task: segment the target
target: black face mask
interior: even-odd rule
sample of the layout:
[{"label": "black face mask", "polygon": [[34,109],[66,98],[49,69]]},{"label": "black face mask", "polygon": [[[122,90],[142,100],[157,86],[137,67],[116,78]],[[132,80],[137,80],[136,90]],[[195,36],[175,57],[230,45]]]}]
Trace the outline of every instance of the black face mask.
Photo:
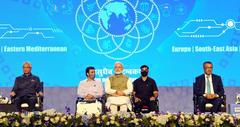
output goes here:
[{"label": "black face mask", "polygon": [[148,73],[147,71],[143,71],[142,73],[141,71],[141,75],[144,77],[145,77],[149,74]]}]

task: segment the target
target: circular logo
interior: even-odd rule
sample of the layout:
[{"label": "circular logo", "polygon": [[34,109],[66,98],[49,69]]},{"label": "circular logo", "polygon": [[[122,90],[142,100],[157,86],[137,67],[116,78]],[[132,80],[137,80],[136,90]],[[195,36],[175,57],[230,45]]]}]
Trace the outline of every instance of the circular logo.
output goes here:
[{"label": "circular logo", "polygon": [[131,4],[126,1],[116,0],[114,0],[107,3],[100,9],[99,16],[99,20],[100,24],[104,31],[112,35],[114,35],[118,36],[126,34],[130,32],[134,26],[136,21],[136,17],[134,8]]},{"label": "circular logo", "polygon": [[81,0],[81,3],[78,8],[75,15],[75,22],[77,27],[81,34],[80,34],[84,43],[88,49],[97,54],[105,55],[107,57],[114,60],[122,60],[130,57],[135,54],[140,53],[146,50],[152,43],[157,28],[160,22],[160,12],[157,6],[153,0],[137,0],[133,1],[127,0],[110,0],[106,1],[98,0]]}]

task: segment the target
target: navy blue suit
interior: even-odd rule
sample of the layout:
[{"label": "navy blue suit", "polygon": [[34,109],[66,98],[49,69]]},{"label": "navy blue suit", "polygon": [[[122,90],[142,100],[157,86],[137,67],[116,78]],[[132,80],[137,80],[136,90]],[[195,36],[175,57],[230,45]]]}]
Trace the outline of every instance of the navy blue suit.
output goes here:
[{"label": "navy blue suit", "polygon": [[35,103],[37,102],[37,98],[36,93],[38,93],[42,91],[41,87],[40,86],[40,81],[39,77],[38,77],[34,75],[30,74],[31,75],[23,75],[16,78],[15,81],[14,86],[12,90],[13,91],[16,93],[15,101],[15,105],[16,105],[18,111],[21,111],[21,104],[24,103],[28,103],[29,107],[29,110],[32,111],[35,109]]},{"label": "navy blue suit", "polygon": [[197,77],[196,76],[194,90],[194,94],[198,96],[198,100],[199,108],[201,112],[205,112],[205,105],[206,103],[210,103],[213,104],[212,111],[213,112],[219,112],[221,108],[221,105],[223,101],[221,98],[224,94],[224,90],[222,81],[220,76],[213,74],[212,75],[212,79],[213,89],[215,94],[219,95],[219,97],[211,100],[207,99],[202,95],[205,94],[205,75],[203,74]]}]

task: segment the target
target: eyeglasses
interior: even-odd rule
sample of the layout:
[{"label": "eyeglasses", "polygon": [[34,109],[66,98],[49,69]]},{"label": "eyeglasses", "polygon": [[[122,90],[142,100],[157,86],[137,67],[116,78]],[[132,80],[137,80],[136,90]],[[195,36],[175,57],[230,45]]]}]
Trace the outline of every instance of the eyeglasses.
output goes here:
[{"label": "eyeglasses", "polygon": [[205,67],[205,69],[212,69],[214,67]]},{"label": "eyeglasses", "polygon": [[25,68],[32,68],[30,67],[22,67]]}]

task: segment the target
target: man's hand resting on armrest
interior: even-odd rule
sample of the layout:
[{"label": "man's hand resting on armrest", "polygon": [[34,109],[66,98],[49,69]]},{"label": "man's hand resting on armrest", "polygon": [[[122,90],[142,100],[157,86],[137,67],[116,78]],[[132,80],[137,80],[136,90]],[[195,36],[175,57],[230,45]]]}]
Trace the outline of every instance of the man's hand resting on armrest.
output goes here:
[{"label": "man's hand resting on armrest", "polygon": [[141,99],[137,97],[134,97],[134,101],[135,103],[140,102],[141,102]]},{"label": "man's hand resting on armrest", "polygon": [[44,96],[42,92],[40,92],[36,94],[38,98],[39,97],[43,97]]},{"label": "man's hand resting on armrest", "polygon": [[10,94],[11,97],[14,97],[16,94],[13,90]]}]

